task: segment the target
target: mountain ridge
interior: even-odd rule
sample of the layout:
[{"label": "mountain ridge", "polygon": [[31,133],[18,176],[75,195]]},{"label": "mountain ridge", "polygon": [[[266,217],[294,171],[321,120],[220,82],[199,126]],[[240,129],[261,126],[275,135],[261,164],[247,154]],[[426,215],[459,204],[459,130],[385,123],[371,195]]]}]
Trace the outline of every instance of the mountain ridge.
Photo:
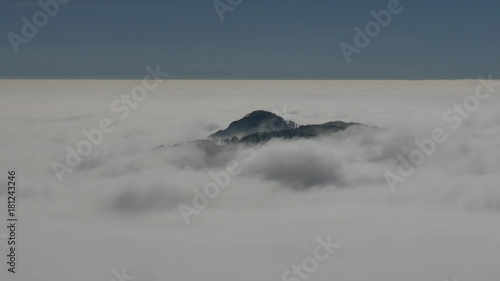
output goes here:
[{"label": "mountain ridge", "polygon": [[[292,139],[311,138],[343,131],[353,126],[368,126],[360,123],[339,121],[332,121],[321,124],[317,124],[301,125],[270,112],[262,110],[255,110],[238,120],[231,122],[227,128],[213,133],[204,139],[186,142],[191,143],[204,147],[211,147],[232,144],[256,144],[269,141],[273,139]],[[166,147],[164,145],[160,145],[154,149]],[[168,147],[174,147],[181,144],[175,144]]]}]

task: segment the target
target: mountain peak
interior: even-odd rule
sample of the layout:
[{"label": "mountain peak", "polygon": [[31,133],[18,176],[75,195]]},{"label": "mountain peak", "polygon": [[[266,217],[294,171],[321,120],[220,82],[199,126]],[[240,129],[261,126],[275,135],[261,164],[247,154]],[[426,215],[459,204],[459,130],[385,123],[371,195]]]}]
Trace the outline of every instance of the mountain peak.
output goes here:
[{"label": "mountain peak", "polygon": [[[242,118],[231,123],[226,129],[215,132],[206,139],[193,141],[196,145],[212,153],[218,149],[219,144],[235,144],[239,143],[246,144],[255,144],[265,142],[274,139],[283,139],[288,140],[306,138],[313,138],[330,134],[346,130],[353,126],[370,127],[359,123],[350,122],[348,123],[341,121],[333,121],[321,124],[299,125],[293,122],[285,119],[271,112],[260,110],[256,110],[247,114]],[[154,149],[165,147],[166,146],[162,145]],[[369,128],[377,128],[372,126]]]},{"label": "mountain peak", "polygon": [[247,135],[259,132],[270,132],[283,130],[296,128],[297,126],[294,122],[285,120],[285,119],[271,112],[260,110],[256,110],[246,115],[241,119],[233,122],[225,129],[219,131],[209,136],[211,138],[220,139],[236,137],[240,138]]},{"label": "mountain peak", "polygon": [[252,111],[252,112],[245,115],[244,118],[249,117],[259,117],[257,116],[264,117],[276,117],[281,118],[281,117],[271,112],[263,110],[254,110],[256,111]]}]

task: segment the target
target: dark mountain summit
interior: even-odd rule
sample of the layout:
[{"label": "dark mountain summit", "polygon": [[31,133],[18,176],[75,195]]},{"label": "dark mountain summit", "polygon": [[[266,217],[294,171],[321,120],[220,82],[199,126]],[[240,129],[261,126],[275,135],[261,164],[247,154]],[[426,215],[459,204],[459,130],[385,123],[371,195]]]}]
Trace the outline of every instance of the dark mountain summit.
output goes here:
[{"label": "dark mountain summit", "polygon": [[[192,141],[188,143],[193,143],[200,147],[206,148],[210,148],[210,151],[219,151],[221,145],[228,144],[255,144],[265,142],[274,139],[289,139],[312,138],[345,130],[352,126],[367,126],[362,124],[352,122],[348,123],[341,121],[328,122],[323,124],[305,125],[299,125],[270,112],[259,110],[246,114],[243,118],[233,122],[224,130],[220,130],[203,140]],[[162,145],[156,148],[161,148],[165,146]]]},{"label": "dark mountain summit", "polygon": [[264,132],[272,132],[284,130],[296,129],[298,125],[291,121],[287,121],[281,117],[273,113],[265,111],[257,110],[245,115],[242,119],[232,122],[226,129],[217,131],[217,132],[209,136],[209,138],[216,139],[223,139],[236,137],[239,138],[255,133]]},{"label": "dark mountain summit", "polygon": [[242,119],[232,122],[227,129],[219,131],[209,136],[210,139],[218,143],[227,144],[241,143],[250,144],[265,142],[275,138],[286,139],[310,138],[345,130],[350,127],[356,125],[363,125],[358,123],[348,123],[341,121],[328,122],[323,124],[309,125],[299,125],[291,121],[286,120],[279,116],[270,112],[259,110],[246,115]]}]

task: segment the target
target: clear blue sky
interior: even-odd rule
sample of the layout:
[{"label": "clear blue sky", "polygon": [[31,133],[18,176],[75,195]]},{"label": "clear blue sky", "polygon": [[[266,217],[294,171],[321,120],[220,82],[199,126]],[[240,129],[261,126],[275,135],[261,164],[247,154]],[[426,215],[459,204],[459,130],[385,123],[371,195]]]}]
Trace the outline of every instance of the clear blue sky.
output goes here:
[{"label": "clear blue sky", "polygon": [[338,45],[344,41],[354,45],[354,26],[363,27],[373,19],[369,11],[387,9],[388,0],[245,0],[231,12],[226,12],[222,23],[214,8],[212,0],[196,0],[134,1],[74,0],[60,7],[60,11],[25,44],[19,45],[19,53],[15,54],[7,35],[11,32],[22,35],[22,16],[32,20],[34,14],[41,9],[35,0],[0,0],[0,78],[143,78],[145,66],[159,64],[175,78],[196,79],[455,79],[474,78],[491,73],[497,79],[500,69],[500,0],[400,0],[404,11],[393,16],[391,21],[369,45],[353,56],[349,65]]}]

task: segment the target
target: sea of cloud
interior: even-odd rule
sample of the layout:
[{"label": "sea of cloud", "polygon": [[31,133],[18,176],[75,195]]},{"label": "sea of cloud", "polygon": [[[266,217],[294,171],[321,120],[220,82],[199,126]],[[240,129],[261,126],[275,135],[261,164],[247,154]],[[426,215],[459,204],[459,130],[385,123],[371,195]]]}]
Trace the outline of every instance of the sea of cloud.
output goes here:
[{"label": "sea of cloud", "polygon": [[[75,280],[113,280],[112,270],[124,269],[137,280],[153,281],[160,280],[282,280],[282,273],[312,254],[317,238],[329,235],[341,246],[309,276],[309,280],[440,281],[447,279],[497,281],[500,277],[500,187],[500,87],[454,130],[443,118],[443,112],[473,95],[479,80],[452,81],[166,81],[134,109],[126,119],[120,120],[109,107],[116,98],[127,93],[142,81],[0,81],[0,170],[4,176],[0,181],[0,219],[5,223],[7,170],[18,171],[18,274],[12,275],[5,269],[6,241],[0,241],[1,280],[38,280],[42,281]],[[272,111],[300,124],[315,124],[337,120],[367,124],[378,128],[353,128],[341,133],[316,139],[290,141],[276,140],[255,147],[255,157],[250,161],[234,147],[213,151],[191,144],[152,149],[162,144],[171,145],[202,138],[257,109]],[[84,137],[80,131],[98,128],[101,118],[110,118],[117,127],[70,173],[65,173],[63,182],[59,182],[51,165],[55,160],[64,163],[67,145],[74,147]],[[398,155],[406,157],[416,148],[415,139],[429,139],[434,128],[444,128],[449,138],[392,192],[384,175],[387,171],[396,172],[400,163]],[[230,178],[230,183],[187,226],[177,206],[192,202],[194,188],[200,189],[213,180],[208,173],[223,171],[230,161],[241,163],[242,172]]]}]

